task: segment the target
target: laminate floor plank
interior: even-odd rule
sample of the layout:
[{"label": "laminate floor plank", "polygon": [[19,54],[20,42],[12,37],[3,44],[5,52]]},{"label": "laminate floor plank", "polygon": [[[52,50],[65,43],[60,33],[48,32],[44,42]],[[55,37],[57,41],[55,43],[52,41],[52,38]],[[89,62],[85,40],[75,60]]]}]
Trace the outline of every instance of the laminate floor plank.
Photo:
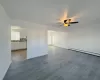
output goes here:
[{"label": "laminate floor plank", "polygon": [[19,62],[13,62],[10,67],[3,80],[100,80],[100,57],[95,56],[84,53],[82,53],[78,52],[65,49],[57,47],[51,46],[49,46],[49,48],[48,55],[43,56],[27,60]]}]

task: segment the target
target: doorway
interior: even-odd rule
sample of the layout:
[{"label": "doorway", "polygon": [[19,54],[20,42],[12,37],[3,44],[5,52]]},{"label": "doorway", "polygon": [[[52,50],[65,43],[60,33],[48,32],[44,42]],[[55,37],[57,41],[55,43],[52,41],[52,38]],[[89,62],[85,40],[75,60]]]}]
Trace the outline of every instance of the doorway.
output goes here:
[{"label": "doorway", "polygon": [[48,30],[48,45],[50,46],[54,45],[54,32],[56,31]]},{"label": "doorway", "polygon": [[17,27],[13,26],[15,27],[11,27],[11,56],[12,62],[16,62],[23,61],[27,59],[27,35],[25,34],[25,30],[23,28]]}]

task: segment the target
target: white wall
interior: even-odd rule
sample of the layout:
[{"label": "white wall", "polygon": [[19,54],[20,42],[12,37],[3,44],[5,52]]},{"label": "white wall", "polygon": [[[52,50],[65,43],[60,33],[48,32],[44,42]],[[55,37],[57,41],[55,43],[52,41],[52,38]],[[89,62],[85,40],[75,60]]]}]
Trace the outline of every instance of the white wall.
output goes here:
[{"label": "white wall", "polygon": [[[27,59],[36,57],[46,55],[48,52],[47,37],[47,29],[42,27],[42,29],[40,25],[38,25],[38,28],[35,28],[35,25],[33,29],[28,29],[27,43]],[[36,27],[37,27],[37,26],[36,25]]]},{"label": "white wall", "polygon": [[47,35],[47,31],[48,27],[47,26],[38,24],[25,21],[21,20],[13,20],[12,23],[14,25],[20,26],[21,28],[25,28],[25,33],[27,36],[27,59],[34,58],[35,57],[42,56],[48,54],[48,48]]},{"label": "white wall", "polygon": [[100,24],[90,24],[86,25],[88,24],[80,25],[80,24],[76,26],[75,25],[71,26],[68,28],[66,28],[66,32],[55,32],[55,41],[54,45],[57,46],[65,48],[70,49],[70,48],[79,50],[88,51],[86,52],[100,53],[100,48],[99,44],[100,46],[99,40],[100,42],[100,34],[99,36],[100,32],[100,26],[99,28]]},{"label": "white wall", "polygon": [[20,32],[20,37],[22,38],[26,38],[27,34],[27,30],[23,28],[21,28],[19,32]]},{"label": "white wall", "polygon": [[10,39],[11,40],[10,36],[11,34],[10,35],[10,30],[9,19],[4,10],[2,6],[0,4],[0,80],[2,80],[11,62],[11,48],[10,44],[11,46],[10,41],[11,43]]}]

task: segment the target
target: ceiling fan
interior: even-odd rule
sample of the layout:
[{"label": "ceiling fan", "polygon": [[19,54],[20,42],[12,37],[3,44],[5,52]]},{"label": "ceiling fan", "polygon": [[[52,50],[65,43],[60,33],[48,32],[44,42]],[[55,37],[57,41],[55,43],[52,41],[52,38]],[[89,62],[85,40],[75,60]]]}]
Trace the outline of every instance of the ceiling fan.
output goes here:
[{"label": "ceiling fan", "polygon": [[63,24],[63,26],[67,27],[71,25],[71,24],[75,24],[80,22],[76,20],[79,18],[79,15],[74,16],[70,18],[68,18],[68,12],[66,11],[65,10],[63,16],[60,17],[60,19],[58,19],[58,23]]}]

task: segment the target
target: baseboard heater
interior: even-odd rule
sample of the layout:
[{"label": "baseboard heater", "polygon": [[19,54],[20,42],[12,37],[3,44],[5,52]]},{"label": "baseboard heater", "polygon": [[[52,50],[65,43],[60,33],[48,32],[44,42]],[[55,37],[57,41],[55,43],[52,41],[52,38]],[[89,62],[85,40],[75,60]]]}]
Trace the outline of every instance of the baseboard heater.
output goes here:
[{"label": "baseboard heater", "polygon": [[68,50],[76,51],[79,52],[86,53],[97,56],[100,56],[100,54],[98,53],[91,52],[82,50],[72,48],[68,48]]}]

